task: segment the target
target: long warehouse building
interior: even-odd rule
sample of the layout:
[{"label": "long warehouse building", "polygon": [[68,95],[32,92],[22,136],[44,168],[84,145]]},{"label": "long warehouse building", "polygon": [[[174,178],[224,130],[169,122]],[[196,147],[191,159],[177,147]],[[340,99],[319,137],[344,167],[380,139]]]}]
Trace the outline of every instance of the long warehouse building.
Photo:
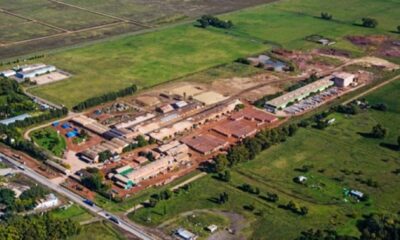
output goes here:
[{"label": "long warehouse building", "polygon": [[311,94],[320,91],[322,91],[328,88],[333,85],[334,85],[334,82],[328,77],[327,77],[309,84],[300,88],[273,99],[267,102],[266,102],[265,106],[267,110],[271,112],[275,112],[278,109],[282,109],[286,107],[289,103],[291,103],[302,100]]}]

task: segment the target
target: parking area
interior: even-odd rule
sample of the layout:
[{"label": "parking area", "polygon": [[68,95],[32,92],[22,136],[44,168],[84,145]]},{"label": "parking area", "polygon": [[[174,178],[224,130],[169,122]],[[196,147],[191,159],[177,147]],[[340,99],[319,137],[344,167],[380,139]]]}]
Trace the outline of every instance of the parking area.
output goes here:
[{"label": "parking area", "polygon": [[342,94],[345,90],[346,89],[335,87],[333,87],[321,93],[317,94],[313,96],[300,101],[284,109],[284,112],[288,114],[295,115],[300,114],[304,112],[315,108],[321,105],[327,101],[331,100]]}]

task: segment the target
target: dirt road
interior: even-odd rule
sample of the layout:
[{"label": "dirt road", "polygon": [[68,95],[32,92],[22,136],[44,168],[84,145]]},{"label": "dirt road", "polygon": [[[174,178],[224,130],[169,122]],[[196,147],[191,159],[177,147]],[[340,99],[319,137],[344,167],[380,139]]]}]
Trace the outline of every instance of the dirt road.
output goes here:
[{"label": "dirt road", "polygon": [[364,92],[363,92],[356,96],[344,102],[343,101],[343,105],[345,105],[370,93],[396,80],[400,79],[400,75],[398,75],[386,81],[375,86]]}]

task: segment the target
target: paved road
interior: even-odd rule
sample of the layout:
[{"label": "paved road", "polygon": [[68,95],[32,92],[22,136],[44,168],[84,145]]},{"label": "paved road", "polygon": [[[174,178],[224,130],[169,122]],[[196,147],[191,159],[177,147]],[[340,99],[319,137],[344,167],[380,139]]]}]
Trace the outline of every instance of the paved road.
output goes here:
[{"label": "paved road", "polygon": [[[96,215],[106,219],[108,219],[112,214],[95,205],[96,206],[89,206],[82,201],[85,199],[72,192],[64,188],[59,185],[52,183],[51,181],[24,165],[22,165],[18,162],[1,153],[0,152],[0,157],[15,166],[20,168],[21,172],[22,173],[56,192],[65,196],[79,205],[83,207]],[[115,216],[114,217],[119,220],[119,224],[111,221],[110,222],[121,228],[126,231],[144,240],[148,240],[159,239],[158,237],[148,234],[143,228],[139,226],[125,221]]]}]

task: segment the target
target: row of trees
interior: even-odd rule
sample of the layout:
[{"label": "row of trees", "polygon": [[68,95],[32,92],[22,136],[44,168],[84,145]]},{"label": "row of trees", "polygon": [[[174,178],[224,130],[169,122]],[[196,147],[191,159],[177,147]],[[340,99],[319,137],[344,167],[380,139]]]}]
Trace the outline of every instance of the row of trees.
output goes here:
[{"label": "row of trees", "polygon": [[[378,22],[376,19],[368,17],[366,17],[361,19],[361,25],[368,28],[375,28],[378,26]],[[327,12],[321,12],[320,17],[321,19],[326,20],[331,20],[333,19],[333,15]],[[399,24],[396,28],[397,32],[400,33],[400,26]]]},{"label": "row of trees", "polygon": [[18,115],[22,113],[28,112],[36,109],[37,105],[27,96],[24,93],[22,89],[18,83],[14,80],[7,78],[2,78],[0,81],[0,95],[3,99],[2,103],[0,107],[0,119],[12,117]]},{"label": "row of trees", "polygon": [[21,240],[61,240],[70,238],[70,237],[78,234],[82,230],[79,224],[69,219],[65,220],[56,219],[49,214],[45,214],[41,216],[37,215],[22,216],[18,215],[13,216],[6,221],[0,222],[0,239],[8,240],[12,240],[16,239]]},{"label": "row of trees", "polygon": [[19,121],[17,121],[9,125],[9,127],[11,127],[24,128],[29,126],[47,121],[54,119],[62,118],[68,114],[68,109],[64,107],[60,109],[51,109],[47,112],[42,114]]},{"label": "row of trees", "polygon": [[266,149],[275,144],[285,141],[287,137],[293,136],[296,132],[299,127],[295,124],[290,124],[290,125],[272,129],[260,131],[255,137],[245,139],[243,142],[236,145],[229,149],[227,154],[220,154],[215,157],[214,160],[215,163],[213,168],[215,172],[220,172],[224,171],[227,167],[231,167],[239,163],[251,160],[255,158],[261,151]]},{"label": "row of trees", "polygon": [[284,209],[289,210],[296,214],[304,216],[308,214],[309,211],[307,207],[303,206],[299,206],[298,204],[293,201],[289,201],[286,205],[281,205],[280,207]]},{"label": "row of trees", "polygon": [[75,111],[81,111],[94,106],[107,102],[116,100],[117,98],[126,96],[134,94],[137,90],[137,86],[136,85],[132,85],[132,86],[126,88],[115,92],[111,92],[100,96],[90,98],[80,103],[73,107],[74,112]]},{"label": "row of trees", "polygon": [[208,26],[212,26],[218,28],[228,29],[233,27],[233,23],[232,22],[228,20],[228,21],[221,20],[218,18],[214,16],[208,15],[204,15],[199,19],[197,21],[202,28],[207,28]]},{"label": "row of trees", "polygon": [[371,214],[366,216],[362,219],[357,222],[357,227],[361,235],[358,237],[343,235],[338,234],[335,230],[317,230],[311,229],[307,231],[303,231],[299,237],[295,240],[326,240],[330,239],[335,240],[392,240],[399,239],[400,233],[400,220],[396,217],[379,214]]}]

